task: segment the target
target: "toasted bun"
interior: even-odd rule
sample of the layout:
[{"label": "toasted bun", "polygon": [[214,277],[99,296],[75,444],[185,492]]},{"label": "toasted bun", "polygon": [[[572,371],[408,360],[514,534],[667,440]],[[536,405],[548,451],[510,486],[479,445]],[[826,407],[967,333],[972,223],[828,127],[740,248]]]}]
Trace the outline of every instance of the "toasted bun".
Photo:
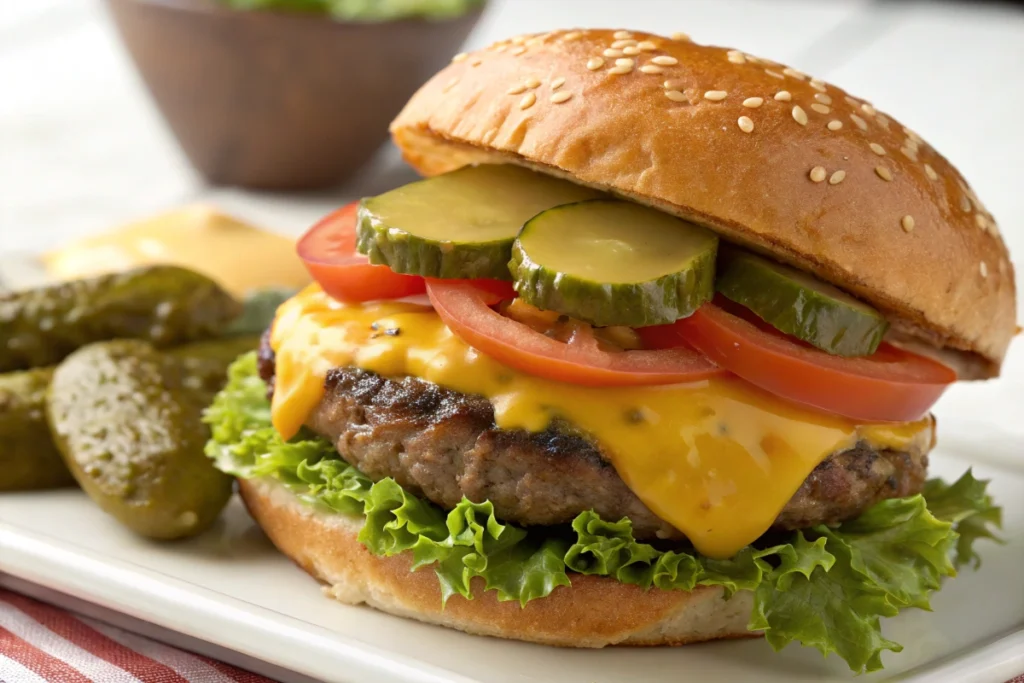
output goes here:
[{"label": "toasted bun", "polygon": [[996,223],[955,168],[910,129],[845,91],[773,62],[735,51],[637,32],[575,29],[512,39],[455,59],[412,98],[390,129],[409,164],[428,176],[473,163],[516,163],[597,187],[706,225],[728,238],[820,276],[874,304],[890,318],[896,338],[911,339],[947,351],[945,358],[968,377],[996,375],[1016,326],[1014,273]]},{"label": "toasted bun", "polygon": [[720,588],[699,588],[693,592],[646,590],[609,579],[587,576],[572,576],[572,587],[558,587],[546,598],[534,600],[522,607],[516,602],[499,602],[493,590],[485,592],[481,579],[473,580],[474,600],[453,596],[443,609],[438,577],[428,568],[413,572],[410,552],[388,558],[373,556],[356,538],[363,521],[348,516],[321,513],[301,501],[273,479],[239,480],[241,496],[253,517],[282,552],[325,585],[326,594],[351,605],[363,603],[389,613],[471,633],[569,647],[603,647],[609,645],[677,645],[719,639],[759,636],[746,628],[752,608],[752,594],[742,591],[725,601]]}]

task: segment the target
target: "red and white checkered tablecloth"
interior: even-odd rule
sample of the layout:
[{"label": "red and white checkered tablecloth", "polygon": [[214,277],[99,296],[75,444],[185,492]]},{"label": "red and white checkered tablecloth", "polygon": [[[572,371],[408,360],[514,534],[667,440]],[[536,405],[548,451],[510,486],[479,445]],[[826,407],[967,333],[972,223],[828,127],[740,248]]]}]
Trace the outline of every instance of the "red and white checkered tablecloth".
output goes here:
[{"label": "red and white checkered tablecloth", "polygon": [[[189,653],[154,641],[0,588],[0,683],[274,683],[269,679],[197,654]],[[1023,674],[1007,683],[1024,683]]]},{"label": "red and white checkered tablecloth", "polygon": [[274,683],[269,679],[205,657],[176,649],[85,617],[76,615],[6,590],[0,590],[0,683]]}]

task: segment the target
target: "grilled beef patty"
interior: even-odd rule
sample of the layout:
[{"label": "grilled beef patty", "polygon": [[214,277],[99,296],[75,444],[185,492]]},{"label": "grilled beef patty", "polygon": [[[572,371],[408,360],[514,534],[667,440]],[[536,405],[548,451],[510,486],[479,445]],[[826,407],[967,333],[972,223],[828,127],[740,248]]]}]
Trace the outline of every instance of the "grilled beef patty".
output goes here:
[{"label": "grilled beef patty", "polygon": [[[648,509],[624,483],[597,445],[568,425],[555,425],[542,432],[500,429],[495,425],[493,409],[487,398],[460,393],[414,377],[389,379],[354,367],[332,369],[326,380],[326,394],[306,423],[311,429],[333,442],[343,458],[375,481],[391,476],[407,490],[450,510],[465,496],[475,502],[492,501],[497,518],[525,525],[550,525],[570,522],[578,513],[591,509],[607,520],[630,519],[638,539],[682,538],[679,532]],[[861,441],[850,449],[833,454],[814,469],[774,522],[774,530],[800,529],[819,524],[833,525],[858,515],[881,500],[912,495],[921,491],[926,475],[928,443],[921,443],[907,451],[876,449]],[[260,352],[260,374],[273,392],[274,356],[265,340]]]}]

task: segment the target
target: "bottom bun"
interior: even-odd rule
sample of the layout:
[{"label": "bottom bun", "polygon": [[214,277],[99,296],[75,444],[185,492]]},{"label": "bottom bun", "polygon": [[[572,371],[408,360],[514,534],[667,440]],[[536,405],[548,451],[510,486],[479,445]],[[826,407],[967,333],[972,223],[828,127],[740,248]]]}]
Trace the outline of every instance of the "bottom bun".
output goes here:
[{"label": "bottom bun", "polygon": [[388,557],[373,556],[357,539],[363,520],[347,515],[323,513],[302,502],[276,479],[239,480],[241,495],[248,509],[279,550],[324,584],[325,593],[344,603],[368,605],[389,613],[476,634],[561,646],[598,648],[610,645],[677,645],[729,638],[754,637],[761,635],[746,628],[752,610],[752,594],[744,590],[725,600],[721,587],[700,587],[691,592],[642,589],[607,578],[570,574],[571,587],[559,586],[547,597],[533,600],[523,607],[514,601],[500,602],[495,591],[485,591],[483,579],[473,578],[473,600],[454,595],[443,608],[439,580],[430,568],[411,572],[411,552]]}]

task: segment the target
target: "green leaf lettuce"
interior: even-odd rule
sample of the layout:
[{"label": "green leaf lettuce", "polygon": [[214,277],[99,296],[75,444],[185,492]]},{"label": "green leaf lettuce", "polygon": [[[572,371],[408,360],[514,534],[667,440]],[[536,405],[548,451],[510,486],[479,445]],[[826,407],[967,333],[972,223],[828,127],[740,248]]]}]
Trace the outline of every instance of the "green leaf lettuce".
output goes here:
[{"label": "green leaf lettuce", "polygon": [[754,593],[754,607],[748,627],[762,631],[772,648],[779,649],[794,641],[843,658],[855,672],[880,670],[883,650],[900,651],[900,645],[881,636],[880,620],[908,607],[929,608],[929,594],[940,587],[941,578],[956,575],[956,564],[979,564],[972,543],[981,538],[994,538],[991,528],[1000,526],[1000,512],[985,492],[986,483],[966,473],[954,484],[929,481],[922,495],[884,501],[836,528],[821,526],[790,533],[783,544],[749,546],[727,561],[706,558],[689,549],[664,550],[635,540],[629,520],[605,521],[592,512],[580,513],[569,528],[522,528],[496,520],[491,502],[475,503],[464,499],[449,513],[410,494],[389,477],[375,483],[341,459],[331,444],[307,431],[284,443],[271,425],[265,386],[257,375],[255,354],[248,354],[232,365],[228,384],[205,414],[213,434],[206,451],[220,469],[239,478],[270,477],[285,485],[306,503],[330,512],[364,517],[359,539],[373,554],[388,556],[411,551],[415,570],[431,567],[439,579],[443,602],[456,595],[472,599],[471,580],[478,578],[503,601],[515,600],[524,605],[570,583],[571,574],[597,575],[648,589],[691,590],[697,586],[722,586],[727,597],[742,589]]}]

